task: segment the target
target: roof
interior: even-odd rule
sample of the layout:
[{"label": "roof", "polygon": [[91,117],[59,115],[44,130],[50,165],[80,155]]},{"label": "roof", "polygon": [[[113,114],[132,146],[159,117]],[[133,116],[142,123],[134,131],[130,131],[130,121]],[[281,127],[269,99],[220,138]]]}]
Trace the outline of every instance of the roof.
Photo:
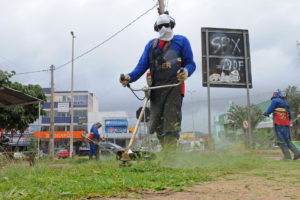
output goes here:
[{"label": "roof", "polygon": [[[43,88],[44,93],[47,94],[51,94],[51,88]],[[55,90],[54,93],[71,93],[71,91],[59,91]],[[88,91],[84,90],[82,91],[72,91],[75,93],[90,93]],[[94,95],[92,93],[89,94]]]},{"label": "roof", "polygon": [[37,98],[31,96],[16,90],[10,88],[4,87],[0,87],[0,108],[11,107],[15,106],[32,104],[40,102],[41,100]]},{"label": "roof", "polygon": [[267,100],[269,101],[265,101],[255,105],[256,106],[263,112],[267,111],[268,108],[271,102],[271,100]]}]

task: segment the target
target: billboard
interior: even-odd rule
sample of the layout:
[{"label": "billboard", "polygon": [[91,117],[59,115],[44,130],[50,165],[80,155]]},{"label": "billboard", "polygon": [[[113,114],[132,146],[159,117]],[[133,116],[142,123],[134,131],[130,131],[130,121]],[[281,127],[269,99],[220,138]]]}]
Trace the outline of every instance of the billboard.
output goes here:
[{"label": "billboard", "polygon": [[218,87],[241,88],[247,88],[247,73],[248,75],[248,82],[249,88],[252,88],[251,65],[250,58],[249,37],[248,30],[236,29],[210,28],[201,28],[202,48],[202,83],[204,87],[207,87],[207,79],[208,79],[210,87]]},{"label": "billboard", "polygon": [[105,133],[127,133],[128,128],[128,124],[127,120],[123,119],[107,119],[109,120],[105,120]]}]

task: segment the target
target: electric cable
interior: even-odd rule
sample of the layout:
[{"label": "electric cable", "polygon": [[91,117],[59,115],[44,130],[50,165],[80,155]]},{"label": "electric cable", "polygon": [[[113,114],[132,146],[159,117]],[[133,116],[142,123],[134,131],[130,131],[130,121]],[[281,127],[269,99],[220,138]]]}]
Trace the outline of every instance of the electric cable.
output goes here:
[{"label": "electric cable", "polygon": [[[137,21],[152,10],[156,7],[157,7],[157,4],[155,4],[155,5],[140,15],[132,21],[126,25],[118,31],[113,34],[109,37],[97,45],[85,52],[74,58],[74,59],[67,62],[55,68],[55,70],[61,69],[62,68],[66,66],[76,60],[88,54],[104,44],[109,41],[122,32]],[[20,75],[29,74],[33,73],[46,72],[50,71],[50,69],[43,69],[41,70],[31,71],[19,73],[14,74],[16,75]]]},{"label": "electric cable", "polygon": [[145,99],[145,95],[143,98],[141,98],[138,96],[137,95],[134,91],[130,90],[135,96],[138,100],[143,101]]},{"label": "electric cable", "polygon": [[31,71],[27,72],[17,73],[14,75],[21,75],[35,73],[43,72],[47,72],[51,70],[49,69],[45,69],[43,70]]},{"label": "electric cable", "polygon": [[[110,36],[106,39],[94,47],[87,51],[74,58],[73,61],[74,61],[84,56],[93,51],[104,44],[112,39],[127,28],[137,21],[142,17],[155,8],[157,6],[155,3],[155,5],[146,11],[129,23],[122,28],[118,31]],[[56,70],[60,69],[64,67],[72,62],[72,60],[69,61],[57,67],[56,66]]]}]

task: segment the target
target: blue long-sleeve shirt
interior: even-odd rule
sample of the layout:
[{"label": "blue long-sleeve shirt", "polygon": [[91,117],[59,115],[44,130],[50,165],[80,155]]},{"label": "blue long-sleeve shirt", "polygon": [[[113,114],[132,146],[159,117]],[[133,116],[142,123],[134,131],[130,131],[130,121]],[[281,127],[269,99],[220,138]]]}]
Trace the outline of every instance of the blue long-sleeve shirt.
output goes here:
[{"label": "blue long-sleeve shirt", "polygon": [[98,138],[96,139],[100,138],[100,133],[99,135],[98,129],[96,125],[93,125],[90,131],[91,135],[93,132],[93,137]]},{"label": "blue long-sleeve shirt", "polygon": [[[192,50],[190,44],[188,40],[185,36],[180,35],[176,35],[173,37],[172,44],[174,49],[179,56],[182,60],[182,65],[188,72],[188,76],[191,76],[194,71],[195,71],[196,67],[195,63],[193,59],[193,55]],[[139,79],[149,68],[149,54],[152,48],[152,45],[155,39],[149,41],[145,48],[143,53],[137,65],[132,72],[128,74],[130,77],[130,82],[133,82]],[[160,48],[159,46],[156,48]]]},{"label": "blue long-sleeve shirt", "polygon": [[[267,116],[271,114],[272,113],[274,113],[276,107],[277,108],[282,108],[286,106],[288,106],[288,104],[286,100],[284,99],[282,99],[282,100],[280,98],[276,97],[277,98],[273,98],[270,105],[267,110],[264,114]],[[287,109],[288,115],[289,115],[289,119],[291,120],[291,116],[290,109]],[[284,102],[284,103],[281,101],[283,100]],[[274,115],[273,116],[274,118]]]}]

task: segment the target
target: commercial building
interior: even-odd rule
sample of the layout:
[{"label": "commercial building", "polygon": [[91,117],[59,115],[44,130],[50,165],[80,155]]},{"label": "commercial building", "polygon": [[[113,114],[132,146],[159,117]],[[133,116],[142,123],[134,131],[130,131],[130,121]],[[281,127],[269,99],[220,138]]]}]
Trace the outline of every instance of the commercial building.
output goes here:
[{"label": "commercial building", "polygon": [[[79,152],[79,147],[87,144],[83,141],[84,139],[81,134],[89,133],[90,130],[93,124],[100,121],[104,125],[99,130],[100,135],[108,141],[115,143],[121,146],[126,147],[132,135],[128,130],[128,120],[127,113],[123,111],[113,112],[99,112],[98,100],[93,93],[86,91],[74,91],[74,104],[73,133],[75,154]],[[54,95],[54,131],[55,147],[57,150],[63,148],[68,148],[70,139],[70,113],[71,91],[61,91],[55,90]],[[51,93],[51,88],[43,88],[48,101],[42,106],[45,113],[41,118],[41,131],[38,133],[38,122],[36,122],[30,126],[30,130],[34,132],[34,136],[41,139],[41,150],[46,153],[48,152],[48,146],[50,135],[50,113],[51,105],[50,101]]]},{"label": "commercial building", "polygon": [[[87,91],[74,91],[74,102],[73,135],[74,140],[75,152],[78,151],[80,145],[83,139],[81,135],[83,133],[87,133],[89,129],[88,128],[88,112],[98,112],[99,107],[98,105],[98,101],[94,94]],[[59,91],[55,90],[54,95],[54,131],[55,147],[57,148],[68,147],[70,138],[70,123],[71,119],[70,115],[71,93],[70,91]],[[35,138],[40,137],[41,141],[41,148],[44,152],[48,152],[48,146],[50,135],[50,113],[51,105],[50,101],[51,93],[51,88],[44,88],[43,90],[47,98],[47,102],[43,104],[43,109],[46,113],[41,118],[41,130],[39,133],[37,127],[37,122],[34,126],[35,128],[31,127],[31,129],[36,129],[34,134]]]},{"label": "commercial building", "polygon": [[108,141],[119,145],[123,147],[127,146],[132,135],[132,133],[129,133],[128,126],[128,117],[126,112],[124,111],[117,111],[113,112],[89,112],[88,115],[88,119],[90,119],[88,123],[89,130],[93,124],[100,121],[103,125],[103,126],[99,131],[100,135],[106,139]]}]

